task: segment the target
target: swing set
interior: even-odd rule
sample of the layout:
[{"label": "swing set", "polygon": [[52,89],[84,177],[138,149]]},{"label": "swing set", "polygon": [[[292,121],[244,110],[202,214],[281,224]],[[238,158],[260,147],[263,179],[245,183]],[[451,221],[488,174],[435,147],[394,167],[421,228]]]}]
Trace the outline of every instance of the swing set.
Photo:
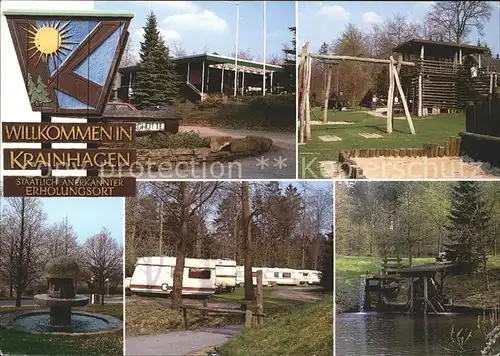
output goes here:
[{"label": "swing set", "polygon": [[387,124],[386,129],[388,134],[391,134],[393,130],[393,115],[395,92],[396,88],[398,90],[410,131],[412,135],[416,134],[411,116],[409,110],[407,100],[402,87],[400,77],[400,71],[402,66],[416,66],[414,62],[403,61],[402,56],[398,55],[397,61],[391,55],[389,59],[382,59],[348,56],[327,55],[313,54],[309,53],[309,41],[303,47],[300,55],[299,70],[299,120],[300,124],[299,143],[303,143],[312,138],[311,133],[310,113],[311,111],[309,96],[311,84],[312,64],[313,59],[318,61],[328,68],[328,78],[325,93],[324,118],[325,123],[327,120],[327,116],[331,77],[331,72],[334,65],[338,65],[340,61],[352,61],[370,63],[384,64],[389,66],[389,85],[387,105]]}]

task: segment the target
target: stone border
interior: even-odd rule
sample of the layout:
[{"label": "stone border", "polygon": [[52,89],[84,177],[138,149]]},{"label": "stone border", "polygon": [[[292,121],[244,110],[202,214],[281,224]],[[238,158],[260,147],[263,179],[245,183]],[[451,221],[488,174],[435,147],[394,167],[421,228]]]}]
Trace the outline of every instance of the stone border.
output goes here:
[{"label": "stone border", "polygon": [[3,327],[7,329],[23,332],[33,334],[58,335],[78,336],[85,335],[97,335],[110,333],[122,330],[123,328],[124,321],[115,317],[109,315],[98,313],[94,313],[82,311],[72,311],[72,314],[92,317],[101,319],[107,322],[110,326],[109,328],[96,331],[82,332],[62,332],[54,331],[56,332],[44,331],[46,332],[38,331],[28,330],[12,325],[15,320],[21,317],[32,315],[44,314],[48,314],[50,311],[39,311],[32,310],[28,311],[15,311],[9,312],[9,311],[2,313],[0,310],[0,327]]}]

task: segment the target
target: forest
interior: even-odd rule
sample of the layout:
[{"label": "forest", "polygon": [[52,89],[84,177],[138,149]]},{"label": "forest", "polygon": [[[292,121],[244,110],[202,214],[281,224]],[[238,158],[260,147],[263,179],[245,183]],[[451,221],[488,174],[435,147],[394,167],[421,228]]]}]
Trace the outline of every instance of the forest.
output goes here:
[{"label": "forest", "polygon": [[[53,223],[47,223],[47,213],[40,198],[20,198],[0,198],[1,207],[0,214],[0,297],[16,298],[16,306],[21,306],[22,297],[46,291],[47,284],[43,277],[44,266],[50,259],[62,256],[68,256],[76,260],[80,268],[80,280],[77,286],[77,293],[85,293],[98,292],[103,297],[109,284],[110,290],[120,294],[123,292],[117,287],[122,285],[123,277],[123,249],[104,227],[96,235],[88,237],[82,244],[67,218]],[[104,304],[104,297],[100,301]]]},{"label": "forest", "polygon": [[[270,267],[282,267],[323,270],[324,264],[329,265],[330,286],[333,279],[332,252],[333,188],[331,184],[305,182],[285,184],[280,182],[144,182],[139,185],[136,198],[126,198],[126,275],[131,277],[137,257],[165,255],[177,257],[177,263],[183,263],[183,257],[200,258],[222,258],[235,260],[238,265]],[[174,274],[174,294],[172,300],[176,301],[175,292],[176,278]],[[180,265],[176,265],[175,271],[183,271]],[[250,286],[250,295],[252,290],[252,281],[244,284]],[[178,280],[177,285],[181,286],[183,282]],[[246,297],[253,298],[246,293]]]},{"label": "forest", "polygon": [[489,255],[497,255],[499,251],[500,211],[500,183],[484,181],[436,182],[422,181],[402,182],[372,182],[338,183],[336,190],[336,254],[341,255],[356,255],[375,256],[398,255],[410,257],[436,256],[443,248],[443,244],[453,242],[460,243],[461,239],[469,241],[468,246],[480,254]]}]

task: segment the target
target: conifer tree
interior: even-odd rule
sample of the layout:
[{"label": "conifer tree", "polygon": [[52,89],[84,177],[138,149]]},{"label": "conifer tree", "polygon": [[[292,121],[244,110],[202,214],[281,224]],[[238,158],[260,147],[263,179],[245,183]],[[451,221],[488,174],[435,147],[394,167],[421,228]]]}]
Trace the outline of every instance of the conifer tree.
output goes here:
[{"label": "conifer tree", "polygon": [[474,181],[460,181],[452,187],[451,195],[452,209],[449,217],[451,225],[448,226],[450,243],[445,246],[456,251],[458,255],[458,261],[462,271],[471,272],[478,268],[482,255],[485,251],[482,245],[483,238],[482,234],[487,233],[487,228],[491,217],[486,205],[484,198],[482,197],[479,183]]},{"label": "conifer tree", "polygon": [[327,43],[325,42],[323,42],[318,52],[319,54],[323,55],[327,55],[329,50],[329,47]]},{"label": "conifer tree", "polygon": [[285,46],[283,50],[285,56],[283,64],[284,76],[286,81],[285,83],[285,87],[288,93],[295,93],[296,79],[296,27],[289,27],[289,29],[293,35],[292,42],[291,40],[292,45],[291,47]]},{"label": "conifer tree", "polygon": [[179,92],[179,82],[175,67],[170,57],[168,48],[160,34],[156,17],[152,11],[148,16],[144,31],[144,40],[141,44],[140,57],[132,101],[138,108],[142,108],[150,106],[164,105],[172,103],[178,96]]}]

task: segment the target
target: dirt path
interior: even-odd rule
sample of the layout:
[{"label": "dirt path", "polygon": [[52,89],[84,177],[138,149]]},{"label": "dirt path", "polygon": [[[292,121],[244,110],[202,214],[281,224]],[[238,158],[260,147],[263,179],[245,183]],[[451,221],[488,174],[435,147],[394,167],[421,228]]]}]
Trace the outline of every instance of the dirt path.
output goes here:
[{"label": "dirt path", "polygon": [[318,288],[312,287],[307,287],[303,286],[301,287],[292,287],[284,289],[278,289],[272,292],[272,294],[281,298],[286,299],[295,300],[293,301],[313,302],[321,299],[321,297],[312,293]]}]

